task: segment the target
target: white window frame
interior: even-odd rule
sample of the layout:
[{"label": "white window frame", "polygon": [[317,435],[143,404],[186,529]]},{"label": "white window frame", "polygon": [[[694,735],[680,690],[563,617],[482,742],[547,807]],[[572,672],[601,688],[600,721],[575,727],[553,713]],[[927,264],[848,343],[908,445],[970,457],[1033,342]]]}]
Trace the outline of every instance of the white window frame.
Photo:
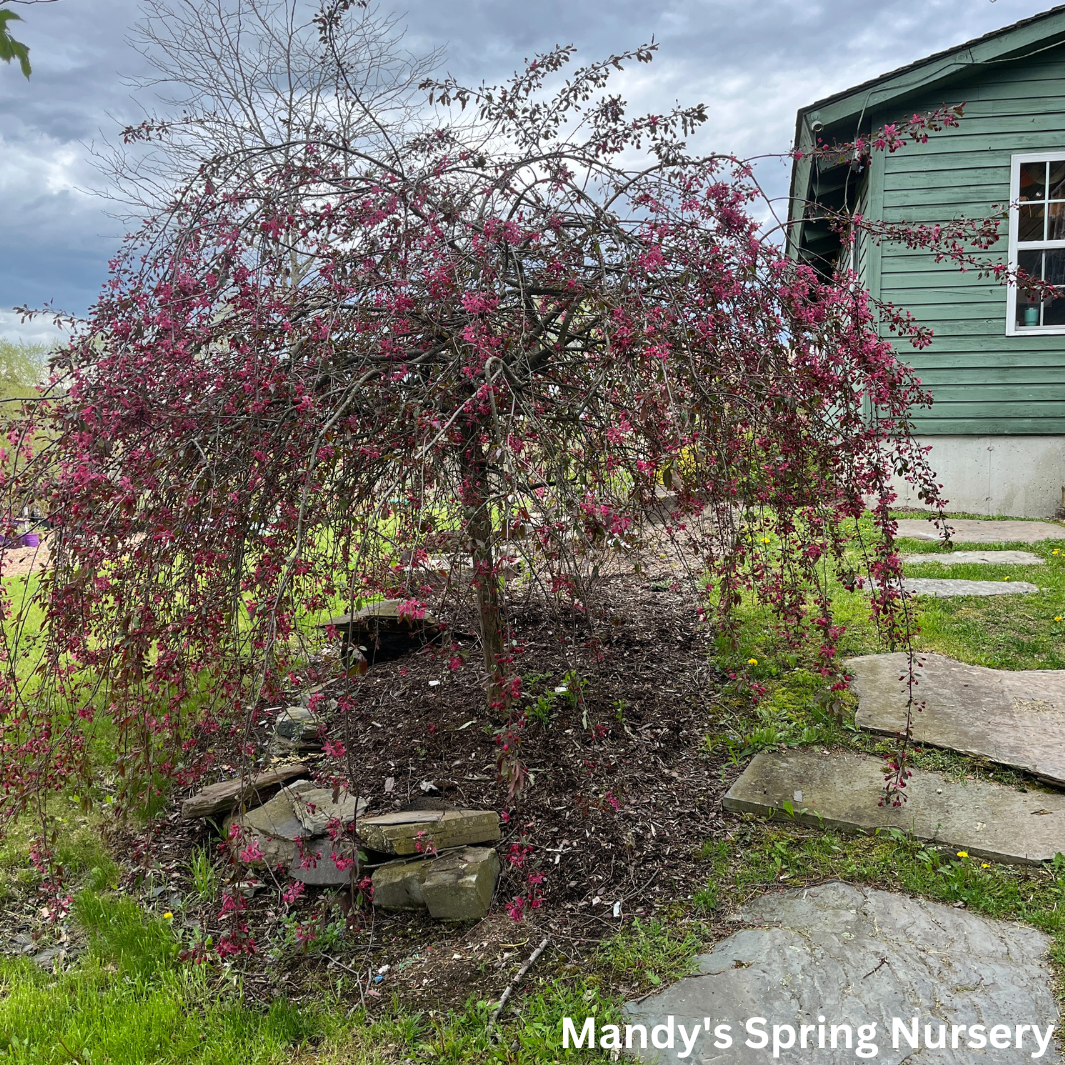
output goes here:
[{"label": "white window frame", "polygon": [[[1021,165],[1033,162],[1056,162],[1065,161],[1065,151],[1044,151],[1031,153],[1015,154],[1011,156],[1008,261],[1011,270],[1017,269],[1018,251],[1020,173]],[[1017,284],[1010,283],[1007,292],[1006,336],[1065,335],[1065,324],[1048,326],[1018,326],[1016,321],[1017,315]],[[1038,244],[1039,250],[1056,249],[1065,249],[1065,239],[1056,241],[1026,242],[1026,244]]]}]

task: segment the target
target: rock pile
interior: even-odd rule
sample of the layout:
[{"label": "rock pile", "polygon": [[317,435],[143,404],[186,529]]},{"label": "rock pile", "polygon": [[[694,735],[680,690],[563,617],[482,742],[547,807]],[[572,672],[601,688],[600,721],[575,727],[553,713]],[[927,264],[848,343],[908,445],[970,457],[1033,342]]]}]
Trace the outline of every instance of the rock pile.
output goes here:
[{"label": "rock pile", "polygon": [[[308,777],[311,770],[302,762],[211,785],[186,800],[181,810],[185,818],[225,815],[222,828],[237,860],[249,868],[274,869],[286,866],[288,876],[311,885],[348,885],[359,866],[356,844],[371,854],[375,906],[392,911],[427,909],[434,918],[447,921],[477,920],[488,914],[500,868],[498,854],[488,845],[501,839],[499,816],[493,811],[447,809],[394,811],[364,818],[369,801],[344,791],[318,787]],[[279,712],[273,743],[292,749],[319,748],[322,720],[306,706],[291,706]]]}]

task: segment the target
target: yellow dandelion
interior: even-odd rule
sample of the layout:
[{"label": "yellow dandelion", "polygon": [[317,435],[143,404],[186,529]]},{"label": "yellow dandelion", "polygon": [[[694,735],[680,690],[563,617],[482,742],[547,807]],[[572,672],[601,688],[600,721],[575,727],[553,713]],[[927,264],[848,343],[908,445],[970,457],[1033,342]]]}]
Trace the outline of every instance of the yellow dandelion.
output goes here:
[{"label": "yellow dandelion", "polygon": [[982,863],[980,868],[986,869],[991,868],[990,863]]},{"label": "yellow dandelion", "polygon": [[968,858],[969,856],[968,851],[959,851],[956,855],[960,858]]},{"label": "yellow dandelion", "polygon": [[1004,578],[1005,581],[1009,581],[1010,579],[1010,577],[1008,576]]},{"label": "yellow dandelion", "polygon": [[169,911],[163,914],[163,920],[171,920],[173,917],[173,913]]},{"label": "yellow dandelion", "polygon": [[771,539],[767,537],[763,537],[760,541],[764,544],[769,544],[771,541]]},{"label": "yellow dandelion", "polygon": [[749,659],[748,660],[748,664],[751,665],[757,665],[759,661],[755,658],[751,658]]},{"label": "yellow dandelion", "polygon": [[1060,549],[1054,549],[1052,553],[1053,555],[1057,555],[1060,553]]},{"label": "yellow dandelion", "polygon": [[1059,622],[1063,620],[1063,616],[1059,615],[1060,616],[1055,616],[1054,619],[1055,622]]}]

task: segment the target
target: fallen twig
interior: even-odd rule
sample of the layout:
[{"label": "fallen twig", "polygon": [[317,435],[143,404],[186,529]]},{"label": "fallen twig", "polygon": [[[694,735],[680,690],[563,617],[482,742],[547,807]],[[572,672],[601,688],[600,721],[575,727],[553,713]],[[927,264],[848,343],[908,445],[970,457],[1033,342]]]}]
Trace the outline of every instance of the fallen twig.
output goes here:
[{"label": "fallen twig", "polygon": [[503,993],[498,1004],[491,1014],[487,1029],[491,1038],[498,1039],[498,1033],[494,1031],[494,1026],[501,1015],[508,1000],[526,975],[545,950],[549,942],[549,937],[545,937],[517,972]]}]

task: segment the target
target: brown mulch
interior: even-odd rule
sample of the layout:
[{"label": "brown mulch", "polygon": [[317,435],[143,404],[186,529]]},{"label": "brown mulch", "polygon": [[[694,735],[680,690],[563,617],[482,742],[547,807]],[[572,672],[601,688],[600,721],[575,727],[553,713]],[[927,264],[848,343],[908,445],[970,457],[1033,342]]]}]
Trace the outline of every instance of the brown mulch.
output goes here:
[{"label": "brown mulch", "polygon": [[[389,1001],[397,993],[410,1004],[437,1008],[460,1005],[474,994],[497,998],[508,978],[545,934],[551,937],[554,965],[577,965],[599,942],[635,920],[694,915],[692,897],[706,882],[709,868],[697,856],[704,841],[729,831],[719,801],[738,772],[719,752],[707,753],[705,736],[720,731],[732,711],[718,699],[723,679],[710,666],[709,639],[689,583],[661,562],[658,571],[612,576],[598,599],[595,631],[580,614],[561,618],[534,600],[512,610],[508,621],[519,645],[515,668],[525,679],[523,704],[556,690],[571,669],[585,681],[578,705],[555,693],[548,721],[529,721],[522,733],[521,754],[533,781],[515,804],[496,770],[498,722],[489,721],[475,640],[459,639],[469,661],[455,672],[448,667],[453,651],[427,649],[372,666],[363,678],[335,680],[324,689],[327,698],[353,697],[354,711],[325,713],[329,738],[346,742],[348,758],[318,758],[314,774],[323,781],[350,780],[352,791],[370,798],[372,813],[434,798],[460,807],[498,809],[506,820],[498,848],[504,866],[491,915],[470,928],[452,929],[421,915],[380,913],[330,889],[310,888],[290,910],[310,925],[347,918],[348,934],[336,948],[313,944],[305,954],[289,952],[279,966],[256,956],[241,961],[250,994],[313,998],[323,972],[361,979],[360,997]],[[160,825],[144,856],[168,884],[188,889],[187,861],[192,849],[220,842],[207,822],[181,822],[174,812]],[[257,893],[249,902],[248,926],[261,944],[276,936],[287,909],[279,904],[279,883]],[[539,899],[517,922],[509,915],[508,905],[531,890]],[[219,935],[213,912],[203,912],[201,928]],[[268,744],[272,714],[257,738]],[[529,874],[544,876],[541,885],[531,889]]]}]

